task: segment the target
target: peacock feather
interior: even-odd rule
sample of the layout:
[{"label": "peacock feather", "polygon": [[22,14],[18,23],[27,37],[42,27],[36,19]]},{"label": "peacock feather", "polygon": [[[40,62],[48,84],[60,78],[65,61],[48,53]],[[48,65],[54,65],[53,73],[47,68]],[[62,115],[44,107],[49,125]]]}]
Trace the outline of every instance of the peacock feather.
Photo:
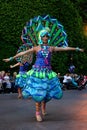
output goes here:
[{"label": "peacock feather", "polygon": [[[30,65],[31,64],[33,59],[33,55],[34,54],[30,53],[29,54],[21,56],[17,58],[16,57],[17,62],[25,63],[23,62],[27,61]],[[27,44],[22,44],[19,48],[17,52],[18,53],[25,51],[31,48],[30,44],[25,43]]]},{"label": "peacock feather", "polygon": [[23,42],[32,45],[30,46],[34,46],[38,45],[38,34],[41,29],[42,31],[42,28],[46,27],[50,29],[50,40],[49,45],[52,46],[57,46],[59,47],[64,46],[68,46],[67,39],[67,35],[65,31],[64,32],[64,28],[62,24],[60,24],[60,22],[56,19],[52,17],[49,16],[51,15],[47,15],[45,16],[39,16],[35,17],[32,19],[30,19],[30,21],[26,23],[26,25],[22,31],[22,35],[21,37]]}]

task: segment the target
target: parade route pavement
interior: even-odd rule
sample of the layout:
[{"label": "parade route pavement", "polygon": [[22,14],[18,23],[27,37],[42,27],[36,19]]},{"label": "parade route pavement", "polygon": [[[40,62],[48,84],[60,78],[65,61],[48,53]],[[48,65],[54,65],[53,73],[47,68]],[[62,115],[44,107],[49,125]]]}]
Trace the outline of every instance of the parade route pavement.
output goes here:
[{"label": "parade route pavement", "polygon": [[60,100],[56,100],[52,99],[47,105],[47,114],[44,118],[43,116],[43,122],[37,122],[35,118],[35,102],[31,99],[17,99],[17,93],[4,94],[0,94],[0,130],[87,130],[87,88],[80,91],[78,90],[69,90],[63,91],[63,98]]}]

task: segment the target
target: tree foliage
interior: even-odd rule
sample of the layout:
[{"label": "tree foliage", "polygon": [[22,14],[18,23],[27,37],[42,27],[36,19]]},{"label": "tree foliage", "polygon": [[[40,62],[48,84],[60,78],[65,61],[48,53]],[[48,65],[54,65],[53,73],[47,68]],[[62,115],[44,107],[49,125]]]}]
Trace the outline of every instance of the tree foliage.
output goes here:
[{"label": "tree foliage", "polygon": [[[9,69],[9,64],[12,64],[10,63],[6,63],[2,62],[2,59],[5,58],[15,55],[20,45],[22,45],[22,41],[20,39],[21,34],[22,30],[26,24],[26,22],[30,20],[32,18],[39,15],[46,15],[48,14],[59,20],[59,21],[64,27],[68,36],[68,42],[69,46],[73,46],[76,47],[78,46],[82,48],[87,48],[87,46],[85,43],[87,40],[84,36],[83,33],[83,24],[82,17],[80,12],[80,8],[78,8],[79,3],[80,5],[80,0],[76,1],[77,2],[76,6],[72,0],[49,0],[50,1],[44,0],[20,0],[4,0],[6,1],[1,0],[0,9],[0,21],[1,19],[0,28],[0,34],[1,38],[0,51],[1,52],[0,59],[0,70],[5,69]],[[53,69],[57,72],[65,73],[67,70],[67,66],[69,61],[70,62],[68,58],[69,58],[70,53],[66,52],[61,52],[63,53],[58,53],[53,55],[52,61],[52,65]],[[83,73],[86,72],[87,65],[85,64],[87,57],[86,52],[83,53],[85,54],[74,52],[74,59],[73,57],[74,62],[76,65],[77,69],[77,73],[80,73],[81,70]]]}]

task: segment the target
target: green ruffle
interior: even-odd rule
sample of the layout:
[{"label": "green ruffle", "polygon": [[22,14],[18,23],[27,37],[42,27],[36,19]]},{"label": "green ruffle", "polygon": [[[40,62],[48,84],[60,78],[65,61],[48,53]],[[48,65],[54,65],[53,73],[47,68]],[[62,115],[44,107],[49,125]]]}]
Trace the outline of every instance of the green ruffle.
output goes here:
[{"label": "green ruffle", "polygon": [[34,71],[33,69],[29,71],[28,70],[27,75],[31,76],[32,75],[38,78],[46,78],[46,76],[50,79],[57,76],[58,75],[54,72],[52,71],[48,72],[42,71],[37,72],[39,71]]},{"label": "green ruffle", "polygon": [[22,75],[19,74],[15,76],[17,77],[15,78],[18,78]]},{"label": "green ruffle", "polygon": [[20,78],[22,76],[24,78],[28,77],[27,76],[26,74],[21,74],[23,75],[19,74],[15,77],[18,78]]},{"label": "green ruffle", "polygon": [[27,75],[31,76],[34,72],[34,70],[31,70],[27,72]]},{"label": "green ruffle", "polygon": [[22,77],[25,78],[28,76],[25,74],[23,74]]},{"label": "green ruffle", "polygon": [[54,76],[55,78],[57,74],[56,73],[52,71],[53,72],[48,73],[48,75],[49,79],[53,78]]}]

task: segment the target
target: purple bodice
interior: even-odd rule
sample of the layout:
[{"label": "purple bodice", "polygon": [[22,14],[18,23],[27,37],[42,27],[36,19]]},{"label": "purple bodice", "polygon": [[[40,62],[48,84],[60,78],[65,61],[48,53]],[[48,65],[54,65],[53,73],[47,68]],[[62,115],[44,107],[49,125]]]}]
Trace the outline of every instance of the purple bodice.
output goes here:
[{"label": "purple bodice", "polygon": [[24,72],[28,71],[29,64],[30,63],[27,62],[23,63],[22,67],[21,65],[19,71],[20,72]]},{"label": "purple bodice", "polygon": [[49,53],[47,58],[44,58],[40,50],[37,54],[36,59],[35,65],[40,66],[50,66],[51,53]]},{"label": "purple bodice", "polygon": [[36,67],[42,68],[46,68],[44,67],[49,68],[51,68],[51,52],[49,50],[49,46],[43,46],[43,48],[39,51],[37,53],[36,57],[36,61],[34,65],[34,67],[35,67],[38,68]]}]

